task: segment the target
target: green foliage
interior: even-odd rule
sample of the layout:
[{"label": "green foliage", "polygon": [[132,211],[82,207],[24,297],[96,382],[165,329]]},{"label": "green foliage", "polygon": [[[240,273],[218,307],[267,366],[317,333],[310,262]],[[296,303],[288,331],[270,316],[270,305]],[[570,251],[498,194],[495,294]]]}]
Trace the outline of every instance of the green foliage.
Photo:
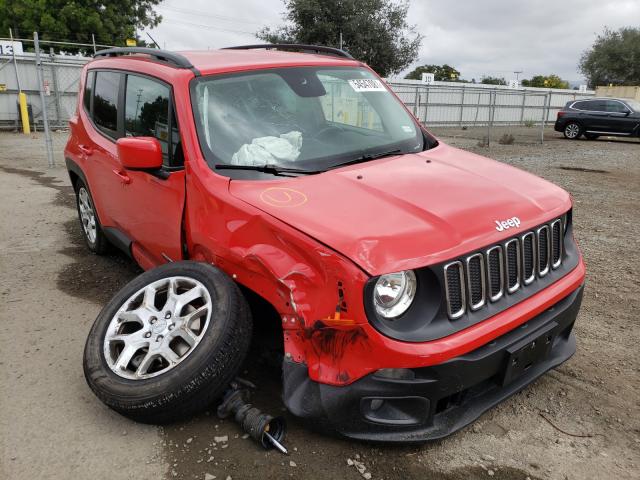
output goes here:
[{"label": "green foliage", "polygon": [[481,80],[482,85],[483,84],[496,85],[507,85],[507,81],[503,78],[488,76],[483,76]]},{"label": "green foliage", "polygon": [[[136,38],[135,34],[136,30],[145,27],[155,27],[163,19],[153,11],[153,7],[159,4],[161,0],[114,0],[110,1],[90,0],[0,0],[0,36],[7,37],[11,27],[15,38],[32,38],[34,30],[38,32],[41,40],[64,41],[83,43],[91,43],[91,34],[94,34],[96,43],[111,45],[125,45],[126,38]],[[55,47],[68,53],[85,53],[92,50],[66,47]],[[145,44],[139,40],[138,45]]]},{"label": "green foliage", "polygon": [[340,32],[343,38],[343,48],[357,59],[365,62],[381,75],[386,76],[399,72],[412,63],[417,56],[422,37],[407,21],[408,2],[389,0],[284,0],[287,11],[285,18],[287,24],[274,29],[267,27],[256,33],[257,37],[265,41],[275,43],[294,43],[315,44],[340,47]]},{"label": "green foliage", "polygon": [[535,124],[535,121],[531,119],[528,119],[524,120],[524,126],[528,128],[532,128]]},{"label": "green foliage", "polygon": [[522,86],[529,87],[549,88],[568,89],[570,84],[566,81],[562,80],[559,76],[553,74],[547,76],[541,75],[537,75],[533,76],[530,80],[524,79],[521,81]]},{"label": "green foliage", "polygon": [[434,81],[459,81],[460,72],[453,67],[446,64],[441,66],[437,65],[427,65],[419,66],[407,75],[406,74],[405,79],[420,80],[422,79],[422,73],[434,73]]},{"label": "green foliage", "polygon": [[579,65],[580,70],[587,78],[590,88],[611,84],[616,85],[640,85],[640,28],[627,27],[616,31],[605,28],[604,32],[598,36],[591,48],[583,53]]}]

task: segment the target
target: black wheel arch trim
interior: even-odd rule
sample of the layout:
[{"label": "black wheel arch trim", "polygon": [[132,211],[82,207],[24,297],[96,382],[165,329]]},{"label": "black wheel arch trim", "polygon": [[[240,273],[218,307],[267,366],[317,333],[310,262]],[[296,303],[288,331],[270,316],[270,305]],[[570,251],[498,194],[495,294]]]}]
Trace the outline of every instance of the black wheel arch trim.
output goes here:
[{"label": "black wheel arch trim", "polygon": [[102,231],[107,238],[111,244],[128,255],[132,259],[134,258],[132,252],[131,248],[133,243],[132,239],[123,232],[117,228],[113,227],[102,227]]}]

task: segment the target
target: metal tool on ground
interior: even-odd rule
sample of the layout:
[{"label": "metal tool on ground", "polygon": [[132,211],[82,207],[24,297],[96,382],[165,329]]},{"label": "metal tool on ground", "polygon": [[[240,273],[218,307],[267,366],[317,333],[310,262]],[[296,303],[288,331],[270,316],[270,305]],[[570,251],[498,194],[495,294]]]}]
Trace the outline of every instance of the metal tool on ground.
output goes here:
[{"label": "metal tool on ground", "polygon": [[249,402],[250,394],[249,388],[256,388],[251,382],[237,378],[231,384],[229,389],[225,394],[222,402],[218,408],[217,413],[220,418],[226,418],[233,415],[235,419],[249,435],[266,449],[275,448],[283,454],[289,453],[282,443],[285,435],[286,425],[283,417],[276,417],[263,413]]}]

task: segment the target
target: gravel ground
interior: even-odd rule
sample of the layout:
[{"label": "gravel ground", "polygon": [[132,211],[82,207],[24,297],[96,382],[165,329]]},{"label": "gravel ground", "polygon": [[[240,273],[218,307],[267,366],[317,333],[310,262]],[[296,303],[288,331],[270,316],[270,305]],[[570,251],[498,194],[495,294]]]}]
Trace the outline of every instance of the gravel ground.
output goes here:
[{"label": "gravel ground", "polygon": [[[231,422],[218,420],[212,412],[165,429],[135,424],[109,411],[94,397],[84,382],[81,363],[84,340],[100,306],[140,270],[119,253],[104,257],[91,256],[83,246],[73,206],[73,198],[63,166],[47,169],[42,136],[0,135],[0,335],[0,478],[193,479],[335,478],[412,479],[532,479],[640,478],[640,389],[638,352],[639,266],[640,146],[637,141],[566,141],[548,130],[545,145],[528,144],[502,145],[493,142],[490,149],[479,147],[468,131],[436,130],[444,141],[503,161],[551,180],[574,194],[574,227],[588,267],[587,289],[576,327],[578,350],[572,359],[480,418],[478,422],[445,440],[416,447],[379,447],[310,433],[290,417],[286,443],[292,454],[288,457],[259,449]],[[279,396],[279,371],[255,353],[245,366],[245,376],[259,385],[254,403],[268,412],[284,414]],[[513,133],[519,139],[532,135],[526,131]],[[358,471],[358,461],[365,465],[365,476]],[[64,144],[62,136],[54,144]]]}]

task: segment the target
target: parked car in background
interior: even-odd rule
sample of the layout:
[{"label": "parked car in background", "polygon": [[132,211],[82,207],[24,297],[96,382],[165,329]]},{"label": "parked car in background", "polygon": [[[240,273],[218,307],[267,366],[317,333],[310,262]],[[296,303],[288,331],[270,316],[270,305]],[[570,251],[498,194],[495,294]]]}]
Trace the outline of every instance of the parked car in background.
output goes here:
[{"label": "parked car in background", "polygon": [[590,140],[595,139],[602,135],[613,136],[640,136],[640,102],[629,99],[598,98],[569,101],[562,110],[558,112],[554,130],[563,133],[566,138],[574,140],[583,135]]}]

